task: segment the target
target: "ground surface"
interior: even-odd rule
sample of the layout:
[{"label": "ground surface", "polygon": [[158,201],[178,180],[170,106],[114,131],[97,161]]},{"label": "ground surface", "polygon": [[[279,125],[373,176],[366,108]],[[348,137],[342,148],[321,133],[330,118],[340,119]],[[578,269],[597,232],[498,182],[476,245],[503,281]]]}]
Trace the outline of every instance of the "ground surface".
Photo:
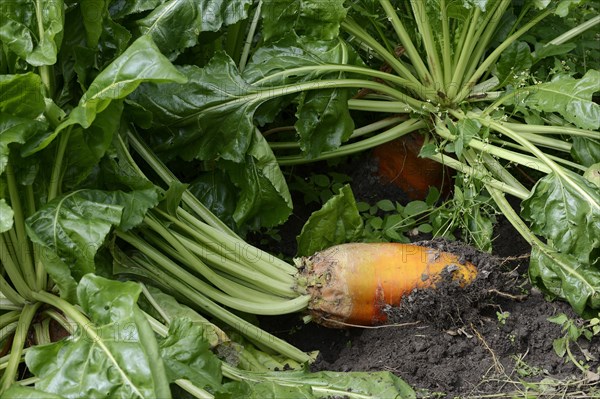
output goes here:
[{"label": "ground surface", "polygon": [[[415,292],[398,314],[393,314],[396,324],[380,328],[338,330],[325,328],[314,324],[303,325],[298,316],[262,320],[262,325],[305,351],[319,350],[321,354],[312,368],[345,371],[391,371],[412,385],[421,398],[583,398],[600,397],[600,384],[593,373],[584,373],[571,362],[559,357],[553,349],[553,341],[564,335],[560,326],[547,321],[549,317],[562,313],[576,319],[568,304],[560,302],[548,302],[540,292],[530,286],[526,277],[528,247],[502,219],[496,228],[496,240],[492,256],[483,255],[469,248],[453,247],[449,249],[461,252],[481,268],[481,279],[467,293],[450,286],[434,297],[425,292]],[[590,371],[599,372],[600,340],[596,337],[592,342],[582,339],[571,345],[573,356],[585,362]],[[446,243],[434,241],[433,245],[448,249]]]}]

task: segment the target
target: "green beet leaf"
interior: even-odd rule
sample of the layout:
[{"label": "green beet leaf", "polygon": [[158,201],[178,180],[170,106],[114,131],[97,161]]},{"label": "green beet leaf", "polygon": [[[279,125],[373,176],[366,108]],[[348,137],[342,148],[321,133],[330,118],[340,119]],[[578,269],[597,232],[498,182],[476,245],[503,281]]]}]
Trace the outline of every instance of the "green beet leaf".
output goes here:
[{"label": "green beet leaf", "polygon": [[533,62],[531,52],[528,44],[524,42],[515,42],[503,52],[496,67],[496,76],[498,77],[499,83],[496,87],[504,87],[508,84],[513,84],[522,78],[518,75],[522,72],[527,72],[531,67]]},{"label": "green beet leaf", "polygon": [[46,268],[61,290],[61,295],[66,298],[72,300],[77,280],[86,274],[95,271],[94,257],[113,226],[119,226],[125,230],[131,228],[142,221],[146,211],[158,203],[158,194],[154,188],[126,193],[121,191],[107,192],[99,190],[78,190],[57,198],[47,204],[26,220],[28,233],[32,241],[43,247],[43,255],[48,264]]},{"label": "green beet leaf", "polygon": [[582,263],[574,256],[557,252],[545,245],[533,245],[529,269],[529,276],[535,284],[554,296],[568,301],[573,308],[578,314],[582,314],[589,309],[595,309],[596,313],[600,307],[600,272],[597,267]]},{"label": "green beet leaf", "polygon": [[341,189],[339,193],[330,198],[321,209],[313,213],[303,227],[301,233],[297,238],[298,246],[298,256],[308,256],[328,247],[350,241],[358,237],[363,228],[363,224],[362,219],[358,211],[354,197],[352,192],[350,186],[346,185]]},{"label": "green beet leaf", "polygon": [[7,399],[65,399],[64,396],[46,392],[41,391],[30,387],[26,387],[15,384],[13,384],[7,391],[3,392],[2,398]]},{"label": "green beet leaf", "polygon": [[481,125],[478,121],[465,119],[459,121],[456,125],[458,136],[455,142],[455,152],[458,157],[461,157],[463,151],[474,137],[477,136],[481,128]]},{"label": "green beet leaf", "polygon": [[594,185],[600,188],[600,163],[595,163],[597,164],[593,164],[589,167],[588,168],[583,175],[583,177]]},{"label": "green beet leaf", "polygon": [[230,227],[234,227],[235,223],[233,217],[237,203],[238,191],[224,170],[219,168],[202,173],[189,185],[188,190],[206,206],[216,216]]},{"label": "green beet leaf", "polygon": [[523,100],[523,104],[530,108],[540,111],[547,112],[558,112],[564,118],[578,127],[584,129],[597,130],[600,126],[600,105],[591,100],[594,93],[600,91],[600,72],[592,69],[587,72],[580,80],[567,75],[558,75],[552,81],[532,86],[527,89],[529,93]]},{"label": "green beet leaf", "polygon": [[242,336],[235,332],[230,331],[229,334],[231,341],[225,342],[216,348],[216,354],[228,364],[242,370],[256,372],[305,370],[306,364],[298,362],[285,356],[273,353],[267,353],[257,348],[249,341]]},{"label": "green beet leaf", "polygon": [[568,184],[554,174],[549,174],[537,182],[532,191],[531,196],[522,202],[522,216],[531,222],[531,230],[536,234],[541,235],[551,240],[553,247],[562,252],[572,255],[580,262],[584,264],[590,264],[595,251],[600,245],[600,194],[598,189],[579,175],[571,174],[567,177],[573,181],[576,185]]},{"label": "green beet leaf", "polygon": [[594,140],[585,137],[573,136],[573,141],[571,151],[571,155],[580,163],[585,166],[590,166],[599,162],[600,162],[600,140]]},{"label": "green beet leaf", "polygon": [[221,361],[211,352],[209,343],[204,338],[204,329],[196,323],[186,318],[178,318],[171,322],[167,337],[159,342],[161,356],[164,362],[170,383],[181,378],[189,379],[196,387],[207,388],[214,392],[220,389],[222,377],[221,368]]},{"label": "green beet leaf", "polygon": [[390,372],[331,372],[324,371],[316,373],[296,372],[281,372],[261,373],[241,372],[242,381],[226,384],[227,393],[215,395],[216,399],[235,398],[261,399],[268,398],[305,398],[310,399],[319,398],[342,397],[352,399],[386,398],[393,399],[411,399],[416,398],[416,394],[410,386]]},{"label": "green beet leaf", "polygon": [[173,59],[182,51],[197,44],[200,32],[212,31],[216,32],[223,26],[231,25],[247,17],[249,8],[252,3],[252,0],[205,0],[201,1],[171,0],[157,7],[144,18],[136,22],[142,34],[151,36],[158,47],[164,54],[168,54]]},{"label": "green beet leaf", "polygon": [[112,281],[89,273],[82,278],[77,289],[78,302],[90,321],[87,325],[79,325],[74,336],[55,343],[30,348],[26,356],[26,362],[29,369],[38,379],[34,387],[41,391],[53,393],[69,398],[95,398],[99,397],[122,398],[145,398],[150,399],[171,397],[167,377],[154,334],[146,318],[136,304],[141,288],[137,283]]},{"label": "green beet leaf", "polygon": [[304,1],[288,0],[278,0],[276,1],[270,1],[262,8],[263,30],[264,40],[267,42],[275,41],[286,35],[290,30],[294,30],[299,36],[308,36],[316,40],[331,40],[338,37],[341,22],[345,19],[347,10],[344,6],[344,0],[338,0],[325,1],[315,0]]},{"label": "green beet leaf", "polygon": [[316,398],[313,394],[310,386],[298,384],[296,385],[284,385],[269,381],[264,381],[258,382],[242,380],[242,381],[226,384],[227,392],[216,395],[216,399],[232,399],[236,398],[257,399],[278,399],[282,398],[309,399]]},{"label": "green beet leaf", "polygon": [[91,48],[96,48],[103,30],[104,19],[108,12],[108,8],[109,0],[81,0],[80,3],[81,14],[86,33],[87,45]]},{"label": "green beet leaf", "polygon": [[61,291],[61,296],[73,302],[76,286],[76,282],[86,274],[94,271],[94,257],[97,251],[103,243],[112,226],[120,223],[123,211],[122,206],[105,202],[107,197],[104,192],[96,190],[80,190],[58,198],[50,202],[39,210],[27,220],[28,234],[33,242],[41,245],[48,274],[53,278]]},{"label": "green beet leaf", "polygon": [[335,63],[355,63],[359,62],[357,54],[345,43],[341,41],[320,42],[307,39],[302,39],[293,34],[288,34],[276,42],[268,45],[259,47],[254,54],[243,73],[243,79],[257,86],[270,85],[280,85],[316,79],[324,73],[317,70],[306,70],[302,74],[294,73],[281,73],[294,68],[317,66]]},{"label": "green beet leaf", "polygon": [[[324,75],[316,71],[308,71],[301,73],[282,73],[289,69],[338,63],[345,64],[356,64],[360,62],[356,53],[342,41],[335,40],[328,42],[316,41],[298,37],[294,34],[288,34],[280,40],[266,47],[259,48],[244,71],[244,78],[256,85],[265,86],[281,85],[317,79],[340,79],[346,77],[345,72],[329,73]],[[304,154],[309,158],[314,158],[324,151],[333,150],[350,137],[355,127],[347,106],[348,99],[354,94],[352,89],[322,89],[306,91],[298,96],[297,120],[295,127],[299,135],[299,143]],[[257,111],[257,120],[262,123],[271,121],[283,107],[289,104],[291,98],[281,97],[269,101]]]},{"label": "green beet leaf", "polygon": [[3,173],[8,162],[10,150],[9,145],[13,144],[23,144],[31,137],[39,133],[46,132],[48,128],[46,124],[33,119],[29,119],[13,116],[8,114],[0,113],[0,174]]},{"label": "green beet leaf", "polygon": [[83,129],[77,128],[73,130],[69,138],[69,142],[65,153],[66,161],[65,160],[66,168],[63,179],[63,185],[68,189],[75,189],[83,180],[87,178],[110,147],[114,134],[118,131],[121,121],[121,115],[123,111],[123,101],[113,101],[105,110],[98,114],[96,118],[88,129]]},{"label": "green beet leaf", "polygon": [[[354,122],[350,114],[347,104],[354,92],[349,89],[322,89],[308,91],[301,94],[296,116],[297,120],[295,127],[299,135],[299,143],[304,154],[309,158],[317,157],[321,152],[336,149],[351,136],[354,129]],[[358,58],[354,52],[342,42],[337,42],[333,45],[324,45],[320,43],[309,42],[304,44],[304,51],[314,54],[318,54],[323,63],[356,63]],[[345,73],[335,73],[323,76],[322,79],[341,79],[345,77]]]},{"label": "green beet leaf", "polygon": [[354,129],[354,123],[346,105],[350,95],[348,90],[333,90],[321,90],[305,93],[301,97],[300,104],[296,115],[298,119],[295,126],[300,136],[300,145],[302,150],[308,158],[315,158],[323,151],[332,150],[338,147],[349,138]]},{"label": "green beet leaf", "polygon": [[42,83],[39,75],[31,73],[12,75],[0,75],[0,112],[6,113],[25,118],[36,118],[44,111],[45,107],[44,97],[42,93]]},{"label": "green beet leaf", "polygon": [[97,115],[108,107],[112,100],[122,99],[131,93],[143,82],[174,82],[185,83],[186,79],[160,52],[154,44],[149,36],[143,36],[138,39],[122,54],[100,73],[94,80],[88,89],[81,98],[77,107],[72,110],[67,120],[60,124],[52,134],[33,144],[28,153],[36,152],[46,147],[61,131],[69,126],[78,124],[85,128],[89,128]]},{"label": "green beet leaf", "polygon": [[243,162],[254,132],[253,114],[261,103],[268,98],[267,88],[263,91],[254,88],[243,80],[231,58],[224,53],[218,52],[204,68],[190,66],[179,68],[188,79],[188,83],[183,86],[179,84],[169,84],[161,85],[149,84],[143,85],[131,98],[145,109],[153,114],[155,126],[160,127],[148,140],[154,143],[154,148],[158,153],[168,148],[170,156],[178,156],[188,160],[195,158],[209,161],[218,157],[236,162]]},{"label": "green beet leaf", "polygon": [[10,1],[3,1],[0,10],[0,42],[4,42],[8,49],[13,52],[33,66],[53,65],[56,61],[62,35],[64,20],[64,6],[62,0],[14,0]]},{"label": "green beet leaf", "polygon": [[[180,303],[173,297],[152,286],[146,287],[152,298],[158,305],[161,309],[163,317],[165,315],[170,320],[183,319],[193,323],[194,327],[201,329],[200,339],[209,343],[210,347],[213,348],[220,344],[229,340],[228,336],[219,328],[213,324],[194,310],[187,306]],[[147,311],[150,312],[149,308]]]},{"label": "green beet leaf", "polygon": [[570,10],[579,6],[583,2],[588,1],[586,0],[561,0],[556,7],[555,14],[561,17],[565,17],[569,14]]},{"label": "green beet leaf", "polygon": [[233,217],[238,226],[245,226],[253,228],[275,226],[285,221],[291,213],[292,207],[292,200],[283,174],[271,149],[265,139],[259,131],[255,129],[244,163],[235,163],[226,160],[220,163],[227,172],[232,182],[239,190],[238,199]]}]

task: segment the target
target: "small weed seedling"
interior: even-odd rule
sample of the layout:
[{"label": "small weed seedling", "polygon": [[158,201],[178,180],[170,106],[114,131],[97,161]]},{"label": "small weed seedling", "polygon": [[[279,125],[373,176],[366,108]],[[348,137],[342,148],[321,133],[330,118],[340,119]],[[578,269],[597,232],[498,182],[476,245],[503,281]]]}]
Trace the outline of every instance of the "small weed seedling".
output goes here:
[{"label": "small weed seedling", "polygon": [[[583,336],[589,341],[594,337],[600,335],[600,318],[595,318],[582,322],[578,320],[571,319],[561,312],[561,314],[548,318],[548,321],[562,326],[563,336],[553,341],[553,347],[557,355],[562,358],[566,355],[569,360],[590,378],[600,378],[597,374],[599,370],[591,371],[587,362],[598,360],[587,351],[578,346],[578,339]],[[571,349],[573,344],[579,347],[580,351],[585,358],[585,361],[581,361],[576,358]]]},{"label": "small weed seedling", "polygon": [[438,190],[432,187],[425,201],[418,200],[410,202],[404,206],[402,204],[386,199],[379,201],[374,205],[369,204],[365,202],[358,202],[357,207],[364,221],[364,238],[368,241],[383,241],[402,242],[406,243],[410,242],[409,236],[415,236],[422,233],[425,234],[433,233],[435,228],[432,224],[434,214],[437,209],[435,205],[439,198],[440,194]]},{"label": "small weed seedling", "polygon": [[496,313],[498,320],[498,321],[501,325],[505,325],[508,318],[509,318],[510,314],[510,312],[506,311],[498,312],[500,311],[496,312]]},{"label": "small weed seedling", "polygon": [[336,193],[338,192],[343,185],[351,181],[351,177],[343,173],[329,172],[325,174],[313,174],[304,178],[297,176],[288,184],[291,191],[296,191],[302,193],[305,206],[313,203],[322,205]]}]

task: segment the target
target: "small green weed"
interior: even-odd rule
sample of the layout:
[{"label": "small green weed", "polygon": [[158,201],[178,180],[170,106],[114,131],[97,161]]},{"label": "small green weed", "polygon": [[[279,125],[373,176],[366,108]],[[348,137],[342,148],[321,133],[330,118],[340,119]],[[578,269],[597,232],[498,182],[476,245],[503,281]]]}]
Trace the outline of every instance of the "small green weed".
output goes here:
[{"label": "small green weed", "polygon": [[501,325],[505,325],[508,318],[509,318],[510,314],[511,313],[507,311],[503,311],[501,312],[497,311],[496,313],[498,321]]},{"label": "small green weed", "polygon": [[297,176],[289,183],[289,189],[292,191],[296,191],[302,193],[304,202],[305,205],[315,204],[322,205],[335,194],[339,192],[340,188],[351,181],[351,177],[343,173],[331,172],[327,172],[327,174],[313,174],[305,178]]},{"label": "small green weed", "polygon": [[378,201],[374,206],[364,202],[357,203],[357,207],[364,220],[364,237],[365,241],[385,241],[402,242],[407,243],[411,241],[409,237],[417,235],[421,233],[433,233],[435,227],[431,224],[432,218],[437,209],[436,204],[440,196],[439,190],[432,187],[425,201],[413,201],[403,206],[398,202],[393,202],[388,199]]},{"label": "small green weed", "polygon": [[515,362],[515,371],[519,377],[523,378],[528,377],[535,377],[543,375],[547,373],[547,371],[540,367],[531,365],[527,363],[524,359],[525,355],[522,354],[512,355]]},{"label": "small green weed", "polygon": [[[442,196],[437,187],[430,187],[427,197],[423,200],[415,200],[404,205],[390,199],[384,199],[372,204],[365,202],[357,202],[357,208],[364,222],[363,241],[372,242],[398,242],[407,243],[420,234],[429,234],[433,237],[442,237],[455,240],[458,231],[461,238],[482,250],[490,251],[496,210],[491,204],[489,197],[483,194],[479,183],[467,178],[457,177],[457,184],[454,189],[453,197],[440,203]],[[323,205],[345,185],[351,182],[351,177],[342,173],[329,172],[313,174],[305,177],[294,176],[289,185],[290,190],[301,194],[305,205]]]},{"label": "small green weed", "polygon": [[[558,356],[562,358],[566,357],[585,374],[596,373],[600,370],[597,369],[595,373],[590,370],[588,362],[598,360],[587,351],[579,347],[578,340],[583,337],[590,341],[596,336],[600,336],[600,318],[594,318],[585,321],[580,319],[575,320],[570,318],[563,313],[546,319],[551,322],[562,326],[563,336],[554,340],[553,345],[554,350]],[[575,357],[572,350],[572,345],[577,346],[586,360],[580,360]]]}]

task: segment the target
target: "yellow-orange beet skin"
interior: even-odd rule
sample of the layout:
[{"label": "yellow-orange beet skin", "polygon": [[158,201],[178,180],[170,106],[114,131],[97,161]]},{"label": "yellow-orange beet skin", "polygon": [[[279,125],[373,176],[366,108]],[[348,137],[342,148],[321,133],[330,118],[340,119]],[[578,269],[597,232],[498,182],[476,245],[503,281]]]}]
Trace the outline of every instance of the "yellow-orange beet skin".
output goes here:
[{"label": "yellow-orange beet skin", "polygon": [[310,314],[316,322],[332,327],[343,327],[347,325],[376,325],[386,321],[387,317],[385,309],[390,306],[399,306],[402,298],[416,288],[434,287],[442,279],[442,273],[445,269],[462,287],[471,282],[477,275],[477,268],[471,263],[460,263],[456,255],[412,244],[388,243],[352,243],[331,247],[312,256],[301,259],[301,267],[307,290],[312,297],[309,307]]}]

